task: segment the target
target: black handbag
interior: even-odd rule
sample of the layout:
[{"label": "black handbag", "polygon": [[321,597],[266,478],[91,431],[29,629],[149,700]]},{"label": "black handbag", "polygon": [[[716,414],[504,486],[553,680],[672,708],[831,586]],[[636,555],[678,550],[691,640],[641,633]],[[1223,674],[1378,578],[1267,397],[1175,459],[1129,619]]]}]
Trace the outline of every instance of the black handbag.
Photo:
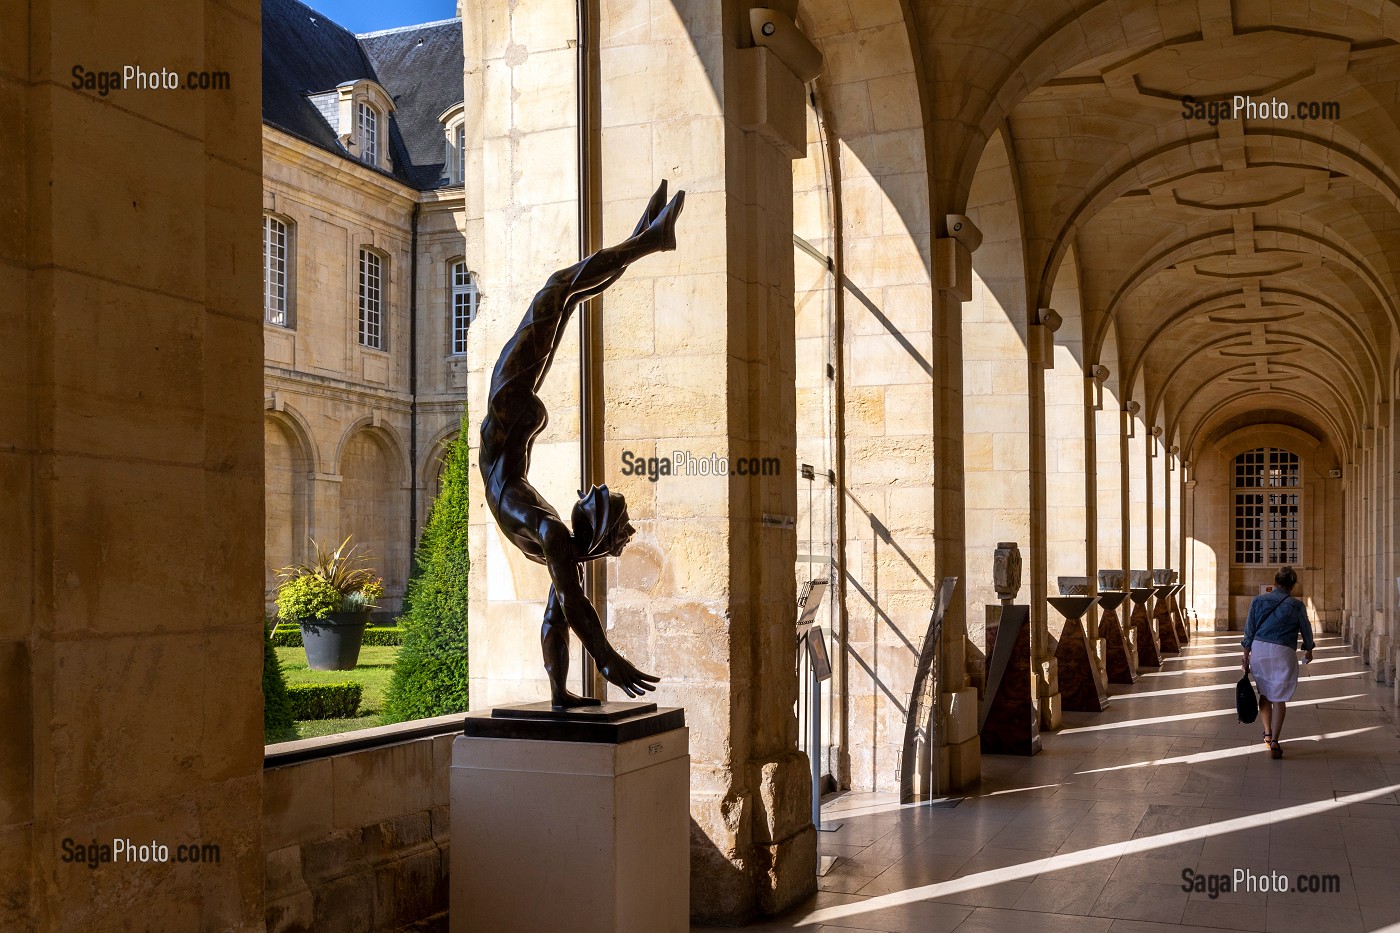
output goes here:
[{"label": "black handbag", "polygon": [[1240,723],[1247,724],[1254,723],[1258,717],[1259,709],[1257,698],[1248,673],[1246,672],[1237,683],[1236,696],[1237,715]]}]

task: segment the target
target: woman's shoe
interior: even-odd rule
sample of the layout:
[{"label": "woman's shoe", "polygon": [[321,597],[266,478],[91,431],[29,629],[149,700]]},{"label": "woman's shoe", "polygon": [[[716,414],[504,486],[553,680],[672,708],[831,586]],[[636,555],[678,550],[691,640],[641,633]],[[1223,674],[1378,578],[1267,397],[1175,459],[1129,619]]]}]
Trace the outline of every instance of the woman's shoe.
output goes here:
[{"label": "woman's shoe", "polygon": [[1270,751],[1272,759],[1280,759],[1283,757],[1283,753],[1280,742],[1275,741],[1270,742]]}]

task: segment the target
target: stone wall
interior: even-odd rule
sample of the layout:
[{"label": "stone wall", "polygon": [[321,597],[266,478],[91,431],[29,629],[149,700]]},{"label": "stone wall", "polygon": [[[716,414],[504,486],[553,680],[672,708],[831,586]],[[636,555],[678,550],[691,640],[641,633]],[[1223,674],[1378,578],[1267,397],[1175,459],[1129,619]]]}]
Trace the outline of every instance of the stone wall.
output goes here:
[{"label": "stone wall", "polygon": [[[260,628],[263,508],[259,203],[261,166],[259,5],[253,0],[136,4],[102,0],[82,4],[38,1],[6,5],[0,40],[0,168],[7,180],[0,195],[0,557],[7,597],[0,628],[0,930],[262,930]],[[96,68],[125,62],[229,72],[232,91],[92,92],[72,88],[73,64]],[[109,844],[117,838],[168,846],[172,862],[63,863],[64,839]],[[175,863],[175,848],[186,843],[220,846],[218,862]]]},{"label": "stone wall", "polygon": [[1233,458],[1242,451],[1271,446],[1286,449],[1300,455],[1303,473],[1300,560],[1295,566],[1300,582],[1297,594],[1307,602],[1315,627],[1330,623],[1342,613],[1342,565],[1330,557],[1344,552],[1340,480],[1327,476],[1336,464],[1335,454],[1325,442],[1287,425],[1271,425],[1233,432],[1200,453],[1191,473],[1196,485],[1191,491],[1192,508],[1186,533],[1195,564],[1191,569],[1191,606],[1197,611],[1203,630],[1242,629],[1251,599],[1259,593],[1259,586],[1272,584],[1277,565],[1243,566],[1234,564],[1233,513]]},{"label": "stone wall", "polygon": [[300,931],[394,931],[418,923],[417,930],[445,930],[448,903],[449,781],[452,734],[341,754],[268,769],[263,774],[263,848],[266,858],[266,928],[269,933]]}]

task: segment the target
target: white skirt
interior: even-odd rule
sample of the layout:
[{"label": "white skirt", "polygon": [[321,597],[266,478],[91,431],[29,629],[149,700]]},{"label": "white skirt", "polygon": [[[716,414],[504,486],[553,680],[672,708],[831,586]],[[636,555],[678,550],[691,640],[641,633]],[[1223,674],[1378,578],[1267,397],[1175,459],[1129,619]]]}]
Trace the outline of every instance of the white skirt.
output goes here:
[{"label": "white skirt", "polygon": [[1272,643],[1256,640],[1251,644],[1250,669],[1261,697],[1271,702],[1285,702],[1291,699],[1297,687],[1299,667],[1296,649]]}]

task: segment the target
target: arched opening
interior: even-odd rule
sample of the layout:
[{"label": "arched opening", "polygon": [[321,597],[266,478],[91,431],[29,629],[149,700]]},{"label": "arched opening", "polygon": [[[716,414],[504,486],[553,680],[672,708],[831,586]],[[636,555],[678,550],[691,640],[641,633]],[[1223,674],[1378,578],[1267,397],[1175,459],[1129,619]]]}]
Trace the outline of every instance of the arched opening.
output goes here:
[{"label": "arched opening", "polygon": [[270,415],[264,419],[265,525],[265,608],[273,613],[278,570],[304,560],[308,554],[310,522],[309,478],[311,467],[310,457],[302,437],[286,417]]},{"label": "arched opening", "polygon": [[407,496],[401,467],[385,439],[372,429],[360,429],[350,436],[342,448],[340,467],[339,538],[332,545],[348,536],[370,556],[371,563],[384,580],[386,595],[380,608],[385,611],[398,610],[407,576],[407,551],[406,536],[408,532]]},{"label": "arched opening", "polygon": [[[1027,348],[1028,332],[1025,253],[1018,187],[1009,150],[999,130],[987,143],[970,188],[967,212],[983,235],[983,241],[972,257],[973,298],[963,305],[962,325],[965,522],[968,579],[963,587],[969,639],[979,651],[985,651],[986,606],[998,602],[991,574],[992,557],[999,541],[1019,542],[1028,581],[1034,579],[1035,551],[1032,535],[1031,482],[1031,380]],[[1032,617],[1043,627],[1045,615],[1032,598]]]}]

